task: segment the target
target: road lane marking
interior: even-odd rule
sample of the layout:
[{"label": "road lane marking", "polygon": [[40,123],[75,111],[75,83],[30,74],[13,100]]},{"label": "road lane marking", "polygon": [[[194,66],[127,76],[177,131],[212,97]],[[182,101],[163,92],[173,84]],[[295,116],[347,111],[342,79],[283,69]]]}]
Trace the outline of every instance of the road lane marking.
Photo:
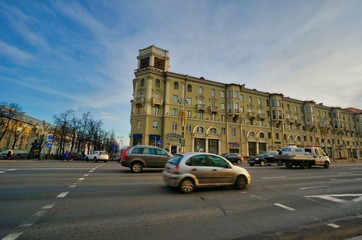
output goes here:
[{"label": "road lane marking", "polygon": [[330,186],[315,186],[311,187],[304,187],[298,188],[301,190],[315,189],[322,188],[327,188]]},{"label": "road lane marking", "polygon": [[277,177],[265,177],[261,178],[264,180],[271,179],[279,179],[286,178],[286,176],[281,176]]},{"label": "road lane marking", "polygon": [[5,171],[0,171],[0,174],[3,173],[7,172]]},{"label": "road lane marking", "polygon": [[37,212],[30,218],[25,222],[18,227],[18,228],[22,228],[29,227],[33,226],[35,222],[39,220],[40,217],[44,215],[47,211],[41,210]]},{"label": "road lane marking", "polygon": [[[356,202],[361,202],[362,200],[362,194],[333,194],[329,195],[316,195],[304,196],[307,198],[318,198],[338,203],[345,203],[349,201]],[[342,198],[346,197],[350,199],[351,200],[346,200]]]},{"label": "road lane marking", "polygon": [[340,226],[332,223],[328,223],[330,224],[326,224],[329,226],[335,228],[339,228]]},{"label": "road lane marking", "polygon": [[264,198],[260,197],[256,195],[250,195],[250,197],[261,200],[267,200]]},{"label": "road lane marking", "polygon": [[73,184],[68,187],[70,188],[75,188],[76,186],[76,184]]},{"label": "road lane marking", "polygon": [[1,239],[4,240],[14,240],[18,238],[23,232],[17,232],[15,233],[11,233],[6,236],[3,238]]},{"label": "road lane marking", "polygon": [[86,178],[80,178],[77,180],[82,181]]},{"label": "road lane marking", "polygon": [[63,198],[70,192],[63,192],[59,194],[56,198]]},{"label": "road lane marking", "polygon": [[88,174],[83,175],[86,177],[90,175]]},{"label": "road lane marking", "polygon": [[291,211],[296,211],[296,209],[292,208],[282,204],[276,203],[273,204],[284,209]]},{"label": "road lane marking", "polygon": [[54,204],[49,204],[42,207],[43,210],[47,209],[50,209],[54,207],[56,205]]}]

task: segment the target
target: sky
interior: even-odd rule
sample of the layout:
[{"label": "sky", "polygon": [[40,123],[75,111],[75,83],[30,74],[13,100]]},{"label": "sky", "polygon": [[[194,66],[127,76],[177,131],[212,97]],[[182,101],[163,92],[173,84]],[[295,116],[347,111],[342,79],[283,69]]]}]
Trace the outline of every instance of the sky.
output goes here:
[{"label": "sky", "polygon": [[345,108],[350,107],[362,109],[362,0],[316,0],[312,1],[290,0],[196,0],[77,0],[41,0],[0,0],[0,102],[17,103],[27,115],[54,124],[54,116],[72,109],[79,118],[83,113],[90,112],[94,119],[102,121],[104,130],[113,131],[127,142],[130,134],[130,118],[134,71],[137,67],[138,50],[153,45],[170,51],[170,71],[219,82],[243,84],[248,88],[266,92],[281,93],[285,96],[300,100],[311,100],[329,106]]}]

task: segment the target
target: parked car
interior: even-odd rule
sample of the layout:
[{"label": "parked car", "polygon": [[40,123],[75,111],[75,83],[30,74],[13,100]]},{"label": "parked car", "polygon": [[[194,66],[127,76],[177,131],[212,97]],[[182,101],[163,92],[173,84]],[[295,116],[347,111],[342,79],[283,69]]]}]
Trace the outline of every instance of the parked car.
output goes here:
[{"label": "parked car", "polygon": [[136,146],[131,146],[124,150],[119,162],[123,166],[128,167],[133,171],[131,172],[137,173],[141,172],[145,168],[163,168],[171,156],[168,152],[158,147],[152,146],[148,146],[138,145]]},{"label": "parked car", "polygon": [[236,153],[225,153],[221,155],[221,156],[225,158],[234,164],[240,165],[242,162],[242,156],[240,154]]},{"label": "parked car", "polygon": [[233,186],[238,189],[244,189],[251,181],[251,177],[247,170],[241,167],[233,165],[230,161],[218,155],[210,153],[185,153],[183,154],[176,154],[168,161],[163,172],[163,179],[166,185],[177,188],[184,193],[190,193],[196,188],[202,187],[223,186]]},{"label": "parked car", "polygon": [[82,160],[82,154],[80,153],[74,152],[70,152],[68,156],[69,159],[76,160]]},{"label": "parked car", "polygon": [[282,163],[274,158],[275,155],[278,155],[278,151],[269,151],[260,154],[254,157],[250,158],[248,162],[250,166],[254,166],[256,164],[263,166],[272,165],[270,164],[275,163],[279,165],[282,165]]},{"label": "parked car", "polygon": [[109,154],[105,151],[91,151],[86,157],[86,161],[88,162],[90,160],[95,160],[93,161],[98,162],[100,160],[106,162],[109,160]]}]

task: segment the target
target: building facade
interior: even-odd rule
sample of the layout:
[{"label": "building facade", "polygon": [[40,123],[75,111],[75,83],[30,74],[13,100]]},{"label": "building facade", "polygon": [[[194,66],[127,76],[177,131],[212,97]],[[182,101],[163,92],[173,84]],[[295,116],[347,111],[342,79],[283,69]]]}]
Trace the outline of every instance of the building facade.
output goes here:
[{"label": "building facade", "polygon": [[131,103],[131,124],[130,145],[156,145],[168,150],[173,153],[202,151],[214,153],[236,152],[246,156],[252,156],[265,151],[276,150],[288,145],[307,146],[321,146],[332,158],[362,158],[362,110],[352,108],[344,109],[337,107],[328,107],[313,101],[303,101],[287,97],[280,93],[263,92],[248,88],[243,84],[227,84],[169,71],[170,65],[169,51],[157,47],[153,45],[144,49],[139,50],[138,63],[133,82],[133,99]]}]

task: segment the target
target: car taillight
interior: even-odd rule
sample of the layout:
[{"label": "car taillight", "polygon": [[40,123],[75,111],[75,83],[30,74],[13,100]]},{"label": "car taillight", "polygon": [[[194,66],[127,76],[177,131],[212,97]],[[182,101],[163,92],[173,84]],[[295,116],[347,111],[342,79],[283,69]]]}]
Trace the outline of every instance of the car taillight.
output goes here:
[{"label": "car taillight", "polygon": [[127,157],[127,154],[125,150],[122,155],[124,159],[125,158]]},{"label": "car taillight", "polygon": [[179,170],[179,164],[178,164],[176,165],[175,166],[175,170],[174,168],[173,174],[179,174],[180,173]]}]

